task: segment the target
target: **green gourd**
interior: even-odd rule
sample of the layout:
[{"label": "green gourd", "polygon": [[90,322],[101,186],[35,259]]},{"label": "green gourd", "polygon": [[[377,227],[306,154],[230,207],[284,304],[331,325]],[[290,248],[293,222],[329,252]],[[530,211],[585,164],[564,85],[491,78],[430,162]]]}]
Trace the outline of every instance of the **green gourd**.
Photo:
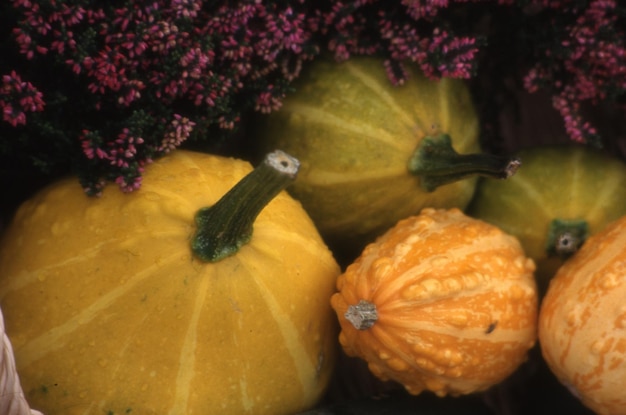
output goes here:
[{"label": "green gourd", "polygon": [[465,208],[474,193],[477,174],[503,177],[512,174],[517,164],[512,160],[479,154],[479,124],[470,94],[463,81],[450,79],[432,80],[425,77],[416,66],[407,65],[408,79],[401,85],[393,86],[388,77],[381,58],[360,56],[341,63],[320,58],[311,64],[294,85],[295,93],[287,96],[281,109],[264,118],[257,129],[263,153],[274,148],[281,148],[298,158],[303,163],[298,179],[289,190],[303,205],[327,241],[339,250],[349,244],[356,253],[368,242],[391,227],[400,219],[417,213],[424,207]]},{"label": "green gourd", "polygon": [[537,275],[539,286],[544,288],[565,259],[575,252],[588,237],[626,213],[626,164],[611,155],[583,145],[566,144],[562,145],[546,145],[525,149],[517,154],[523,164],[515,176],[505,182],[485,181],[479,183],[474,200],[468,209],[468,214],[493,224],[518,238],[528,256],[534,259],[537,265]]}]

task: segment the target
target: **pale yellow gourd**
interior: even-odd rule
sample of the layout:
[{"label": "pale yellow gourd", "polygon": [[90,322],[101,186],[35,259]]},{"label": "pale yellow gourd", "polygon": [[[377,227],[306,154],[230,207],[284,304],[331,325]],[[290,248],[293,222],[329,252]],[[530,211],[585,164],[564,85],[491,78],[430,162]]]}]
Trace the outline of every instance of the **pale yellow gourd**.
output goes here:
[{"label": "pale yellow gourd", "polygon": [[344,62],[322,59],[315,60],[294,83],[295,93],[287,96],[281,108],[261,120],[263,128],[258,129],[259,141],[265,152],[280,147],[302,161],[302,171],[298,181],[288,190],[302,203],[324,237],[334,249],[358,254],[366,244],[394,225],[398,220],[418,213],[423,207],[464,208],[472,198],[476,184],[476,176],[509,177],[518,166],[517,161],[479,153],[479,123],[469,90],[461,80],[446,78],[435,81],[424,76],[416,65],[406,64],[407,80],[401,85],[393,86],[388,77],[381,57],[356,56]]}]

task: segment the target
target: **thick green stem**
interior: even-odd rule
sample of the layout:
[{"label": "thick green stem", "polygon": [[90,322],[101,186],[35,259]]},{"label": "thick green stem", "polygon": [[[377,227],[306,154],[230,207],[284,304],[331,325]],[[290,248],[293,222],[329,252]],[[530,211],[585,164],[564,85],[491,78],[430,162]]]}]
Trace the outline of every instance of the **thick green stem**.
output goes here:
[{"label": "thick green stem", "polygon": [[413,174],[419,176],[422,187],[427,191],[434,191],[437,187],[457,181],[475,175],[504,179],[514,175],[522,162],[517,158],[509,158],[483,153],[462,155],[457,153],[452,146],[451,138],[446,133],[435,136],[425,137],[410,158],[408,164],[408,170]]},{"label": "thick green stem", "polygon": [[546,251],[551,256],[558,256],[563,258],[567,258],[576,252],[588,237],[588,223],[584,220],[569,220],[555,219],[550,223],[548,231]]},{"label": "thick green stem", "polygon": [[197,257],[206,262],[216,262],[235,253],[251,239],[254,220],[264,207],[279,193],[295,180],[299,167],[299,160],[281,151],[277,150],[267,155],[264,161],[225,194],[215,205],[201,209],[197,213],[195,218],[197,229],[191,243],[192,250]]}]

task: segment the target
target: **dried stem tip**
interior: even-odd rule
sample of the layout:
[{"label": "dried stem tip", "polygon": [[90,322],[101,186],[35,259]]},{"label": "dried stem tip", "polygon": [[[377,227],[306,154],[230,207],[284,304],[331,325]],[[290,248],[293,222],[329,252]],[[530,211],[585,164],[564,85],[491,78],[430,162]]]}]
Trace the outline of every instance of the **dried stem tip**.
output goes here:
[{"label": "dried stem tip", "polygon": [[589,234],[588,224],[585,220],[579,219],[572,219],[568,220],[560,219],[555,219],[550,224],[548,230],[546,252],[550,255],[566,258],[574,254],[580,248],[587,238]]},{"label": "dried stem tip", "polygon": [[344,315],[347,320],[358,330],[365,330],[372,327],[378,319],[378,313],[375,304],[365,300],[360,300],[358,304],[349,306],[347,311]]}]

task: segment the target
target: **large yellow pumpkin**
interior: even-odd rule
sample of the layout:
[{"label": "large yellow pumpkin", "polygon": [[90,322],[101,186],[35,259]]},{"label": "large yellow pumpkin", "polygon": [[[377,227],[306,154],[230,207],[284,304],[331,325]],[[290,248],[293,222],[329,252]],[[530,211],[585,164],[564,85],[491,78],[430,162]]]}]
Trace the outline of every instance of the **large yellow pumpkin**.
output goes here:
[{"label": "large yellow pumpkin", "polygon": [[597,413],[603,415],[626,415],[626,395],[624,389],[626,379],[626,215],[588,239],[577,253],[565,262],[551,281],[541,307],[539,321],[539,340],[543,356],[556,377],[563,383],[587,406]]},{"label": "large yellow pumpkin", "polygon": [[[75,178],[57,182],[23,204],[8,228],[0,246],[0,300],[24,389],[30,405],[48,415],[93,414],[189,415],[194,414],[289,414],[311,407],[323,393],[333,366],[336,336],[334,315],[328,303],[339,268],[300,204],[282,191],[261,211],[254,223],[251,239],[231,255],[215,262],[204,262],[191,252],[190,241],[198,234],[193,217],[203,207],[211,206],[252,169],[247,162],[179,150],[147,167],[142,188],[131,195],[109,190],[99,199],[86,197]],[[236,209],[237,204],[227,206],[226,211]]]},{"label": "large yellow pumpkin", "polygon": [[525,256],[517,240],[493,226],[465,215],[459,209],[437,210],[428,208],[417,215],[402,220],[365,249],[362,254],[339,278],[337,284],[338,292],[330,299],[341,324],[340,342],[347,354],[364,359],[374,375],[384,380],[393,380],[402,384],[413,395],[428,389],[440,396],[465,394],[483,390],[501,381],[513,372],[525,359],[536,338],[537,292],[533,276],[534,262]]}]

